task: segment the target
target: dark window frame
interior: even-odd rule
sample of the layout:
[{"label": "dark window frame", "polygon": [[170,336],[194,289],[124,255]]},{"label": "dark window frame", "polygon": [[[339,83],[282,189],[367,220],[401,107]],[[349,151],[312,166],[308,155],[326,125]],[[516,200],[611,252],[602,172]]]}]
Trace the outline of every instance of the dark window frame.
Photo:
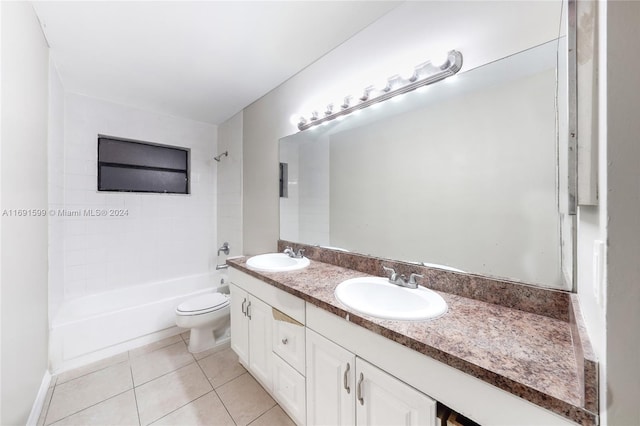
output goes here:
[{"label": "dark window frame", "polygon": [[[189,195],[191,192],[191,181],[190,177],[191,161],[191,150],[188,148],[161,144],[150,142],[99,134],[97,137],[97,188],[99,192],[119,192],[142,193],[165,194],[176,194]],[[101,161],[101,144],[105,142],[110,142],[132,144],[138,145],[134,149],[139,149],[142,147],[148,147],[152,151],[158,152],[158,148],[165,150],[172,150],[174,157],[176,152],[185,154],[184,165],[181,161],[180,167],[168,167],[146,164],[136,164],[124,162],[112,161]],[[123,171],[143,170],[151,172],[166,173],[175,173],[184,175],[184,190],[163,190],[144,188],[140,186],[135,189],[119,187],[121,188],[108,187],[103,180],[103,166],[106,169],[123,169]],[[141,180],[136,183],[141,186]]]}]

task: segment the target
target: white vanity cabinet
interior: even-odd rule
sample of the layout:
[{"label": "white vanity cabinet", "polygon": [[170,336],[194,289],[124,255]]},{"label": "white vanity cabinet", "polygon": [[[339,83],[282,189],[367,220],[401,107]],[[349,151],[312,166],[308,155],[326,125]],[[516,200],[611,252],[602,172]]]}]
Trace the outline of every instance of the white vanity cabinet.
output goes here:
[{"label": "white vanity cabinet", "polygon": [[262,301],[232,283],[230,287],[231,297],[231,332],[232,338],[231,345],[243,364],[248,367],[257,379],[266,387],[271,389],[272,385],[272,332],[271,307]]},{"label": "white vanity cabinet", "polygon": [[307,424],[312,425],[435,425],[436,415],[436,401],[360,358],[347,350],[307,328],[306,342],[307,346]]},{"label": "white vanity cabinet", "polygon": [[307,424],[312,425],[330,425],[343,426],[355,424],[355,355],[347,350],[307,328],[306,333],[306,365],[307,381],[306,385],[307,397]]},{"label": "white vanity cabinet", "polygon": [[237,270],[230,269],[231,311],[231,346],[238,356],[241,362],[265,388],[296,423],[303,426],[306,422],[306,399],[304,367],[305,353],[305,302],[300,299]]},{"label": "white vanity cabinet", "polygon": [[247,366],[249,362],[249,320],[246,314],[246,306],[250,300],[247,292],[233,284],[229,284],[231,304],[230,317],[231,348],[238,356],[241,363]]}]

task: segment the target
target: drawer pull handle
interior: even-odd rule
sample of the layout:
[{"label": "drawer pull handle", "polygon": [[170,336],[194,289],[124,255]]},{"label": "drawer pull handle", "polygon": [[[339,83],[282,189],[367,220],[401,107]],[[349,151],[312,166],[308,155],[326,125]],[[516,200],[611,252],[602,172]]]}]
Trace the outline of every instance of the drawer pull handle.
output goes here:
[{"label": "drawer pull handle", "polygon": [[348,374],[350,370],[350,365],[351,364],[347,363],[343,378],[343,384],[344,388],[347,392],[347,394],[350,394],[350,387],[348,384]]},{"label": "drawer pull handle", "polygon": [[246,316],[248,316],[249,320],[253,319],[251,317],[250,306],[251,308],[251,302],[250,300],[246,308]]},{"label": "drawer pull handle", "polygon": [[283,338],[282,340],[282,344],[286,345],[288,343],[288,339],[287,338]]},{"label": "drawer pull handle", "polygon": [[362,384],[364,380],[363,372],[362,374],[361,372],[360,377],[357,386],[357,398],[361,405],[364,405],[364,400],[362,390]]},{"label": "drawer pull handle", "polygon": [[246,310],[246,305],[245,307],[247,300],[245,297],[242,303],[241,309],[242,313],[246,316],[247,315]]}]

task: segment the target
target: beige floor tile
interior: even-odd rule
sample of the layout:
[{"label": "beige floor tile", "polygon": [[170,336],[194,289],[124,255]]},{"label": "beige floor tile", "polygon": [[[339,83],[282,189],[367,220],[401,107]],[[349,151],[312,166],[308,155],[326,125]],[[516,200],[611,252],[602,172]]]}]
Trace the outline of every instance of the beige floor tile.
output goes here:
[{"label": "beige floor tile", "polygon": [[[207,350],[197,353],[192,353],[192,354],[196,360],[199,360],[209,356],[210,355],[223,351],[231,347],[230,346],[229,344],[223,344],[223,345],[215,347],[211,349]],[[185,343],[188,345],[189,341],[188,338]]]},{"label": "beige floor tile", "polygon": [[237,425],[243,426],[248,424],[257,418],[271,408],[277,404],[250,374],[246,373],[216,389],[216,391]]},{"label": "beige floor tile", "polygon": [[215,392],[212,391],[207,394],[173,412],[153,423],[154,426],[164,425],[167,426],[177,425],[184,426],[210,425],[223,426],[235,426],[234,422],[219,398]]},{"label": "beige floor tile", "polygon": [[185,342],[186,343],[188,343],[190,336],[190,330],[188,330],[186,331],[181,333],[180,335]]},{"label": "beige floor tile", "polygon": [[41,412],[39,418],[37,422],[37,426],[43,426],[53,393],[54,387],[49,387],[47,393],[46,392],[45,398]]},{"label": "beige floor tile", "polygon": [[55,426],[72,426],[81,425],[86,426],[109,425],[115,425],[122,426],[139,424],[134,391],[130,390],[99,403],[79,412],[54,423]]},{"label": "beige floor tile", "polygon": [[152,343],[151,343],[129,351],[130,357],[136,357],[156,350],[176,343],[182,340],[181,335],[175,335]]},{"label": "beige floor tile", "polygon": [[250,424],[250,426],[295,426],[295,424],[291,418],[287,415],[281,407],[277,405],[262,415],[257,419]]},{"label": "beige floor tile", "polygon": [[57,384],[61,384],[85,375],[102,369],[122,362],[128,362],[129,357],[127,352],[125,352],[120,354],[98,361],[76,369],[61,373],[57,377]]},{"label": "beige floor tile", "polygon": [[141,424],[146,425],[168,414],[207,393],[213,389],[198,365],[194,363],[135,388]]},{"label": "beige floor tile", "polygon": [[207,376],[207,377],[215,389],[246,372],[245,368],[239,364],[237,355],[229,348],[224,350],[209,356],[198,361],[198,362]]},{"label": "beige floor tile", "polygon": [[176,343],[139,356],[130,358],[131,368],[135,386],[138,386],[167,373],[194,362],[194,358],[188,351],[186,345],[179,336],[177,336],[180,340]]},{"label": "beige floor tile", "polygon": [[86,375],[62,384],[57,385],[54,389],[51,402],[46,417],[45,424],[49,424],[96,404],[132,388],[133,386],[129,364],[124,362]]}]

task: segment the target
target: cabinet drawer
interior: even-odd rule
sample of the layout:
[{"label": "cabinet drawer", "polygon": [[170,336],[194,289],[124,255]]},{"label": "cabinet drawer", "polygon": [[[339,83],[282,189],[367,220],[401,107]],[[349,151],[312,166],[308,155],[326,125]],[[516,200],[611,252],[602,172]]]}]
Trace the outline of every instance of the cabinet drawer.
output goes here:
[{"label": "cabinet drawer", "polygon": [[294,368],[301,374],[305,376],[305,327],[301,324],[283,313],[272,307],[273,317],[273,351]]},{"label": "cabinet drawer", "polygon": [[305,378],[278,356],[273,354],[273,392],[276,399],[281,406],[298,425],[304,425],[306,418],[306,399]]}]

